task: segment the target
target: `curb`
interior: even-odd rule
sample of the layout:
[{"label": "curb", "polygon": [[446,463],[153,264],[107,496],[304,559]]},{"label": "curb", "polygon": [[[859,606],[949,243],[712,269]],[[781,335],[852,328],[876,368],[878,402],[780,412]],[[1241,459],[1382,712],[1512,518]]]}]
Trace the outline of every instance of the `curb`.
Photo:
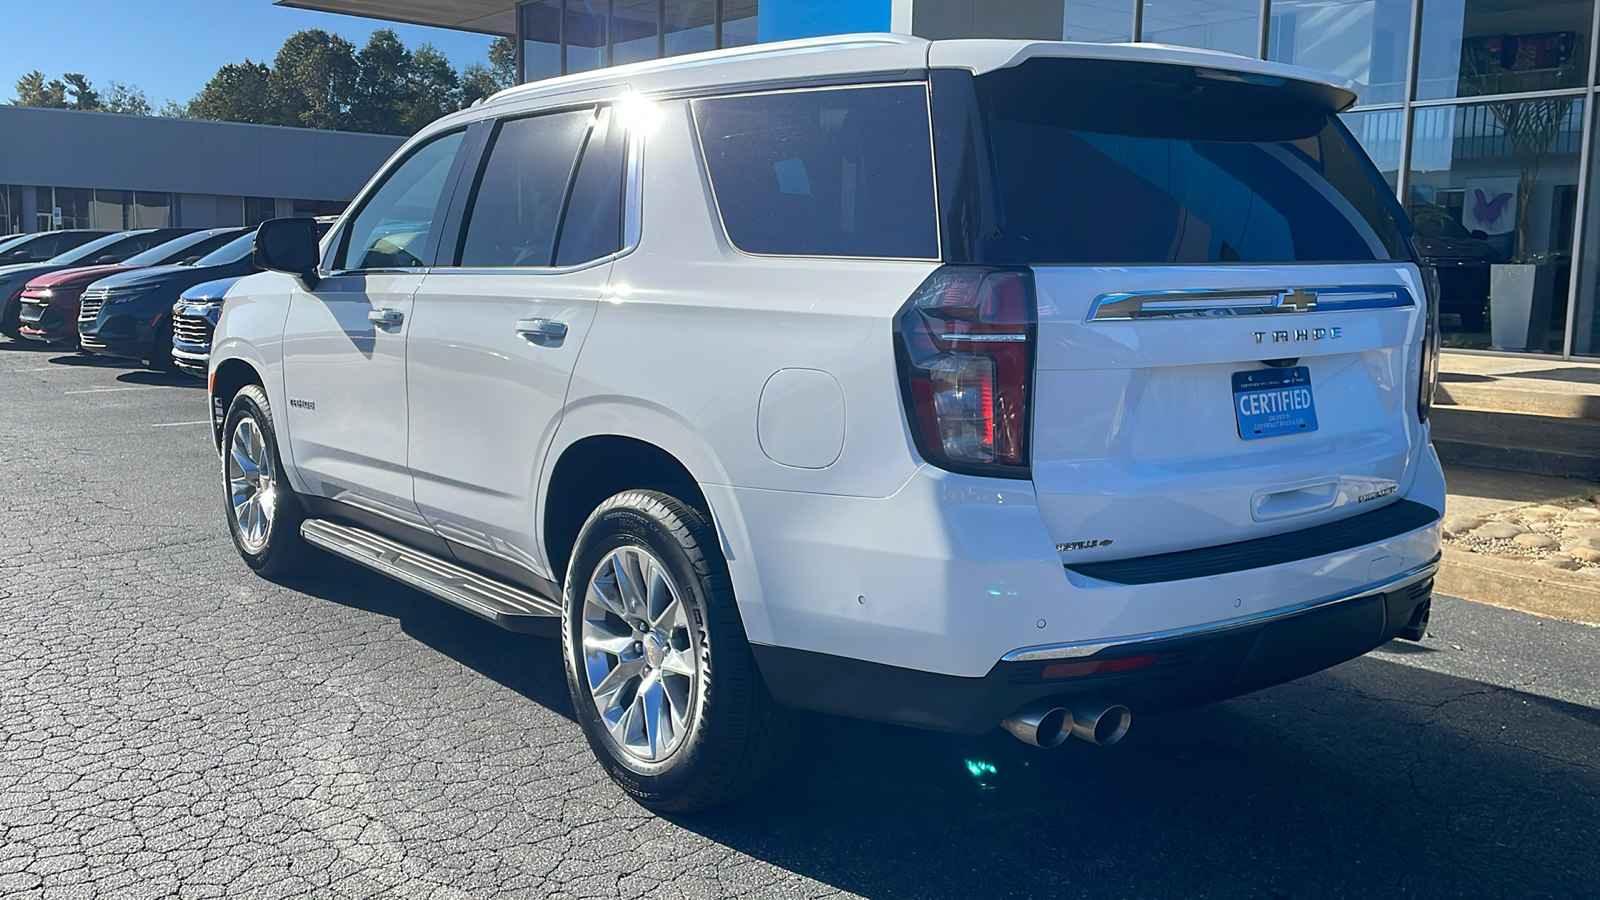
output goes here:
[{"label": "curb", "polygon": [[1442,551],[1441,566],[1435,578],[1435,590],[1440,593],[1487,604],[1588,625],[1600,626],[1600,575],[1554,569],[1522,561],[1502,559],[1446,546]]}]

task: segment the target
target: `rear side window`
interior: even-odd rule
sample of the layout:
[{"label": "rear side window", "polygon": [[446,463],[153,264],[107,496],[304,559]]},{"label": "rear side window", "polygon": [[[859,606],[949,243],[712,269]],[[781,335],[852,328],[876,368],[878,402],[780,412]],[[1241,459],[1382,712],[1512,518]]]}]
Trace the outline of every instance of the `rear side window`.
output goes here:
[{"label": "rear side window", "polygon": [[556,266],[571,266],[602,258],[619,251],[622,246],[622,211],[625,170],[625,136],[608,106],[598,112],[575,177],[565,217],[561,226],[555,262]]},{"label": "rear side window", "polygon": [[938,257],[939,248],[926,85],[918,84],[792,91],[702,99],[694,102],[694,113],[715,197],[729,239],[739,250],[757,254],[928,259]]},{"label": "rear side window", "polygon": [[548,267],[552,262],[560,218],[579,151],[595,114],[591,108],[502,121],[483,167],[475,197],[468,208],[459,264],[464,267]]},{"label": "rear side window", "polygon": [[1072,60],[1036,60],[976,79],[998,185],[998,234],[989,247],[996,260],[1037,264],[1098,264],[1351,262],[1408,258],[1391,193],[1333,114],[1311,103],[1285,103],[1266,87],[1213,78],[1186,67],[1165,67],[1155,76],[1128,69],[1115,81],[1088,77]]}]

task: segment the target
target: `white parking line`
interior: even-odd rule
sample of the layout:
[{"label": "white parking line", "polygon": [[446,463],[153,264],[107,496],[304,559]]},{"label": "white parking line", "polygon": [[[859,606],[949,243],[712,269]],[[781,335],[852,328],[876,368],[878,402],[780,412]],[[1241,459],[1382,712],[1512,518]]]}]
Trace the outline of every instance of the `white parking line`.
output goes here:
[{"label": "white parking line", "polygon": [[204,424],[207,425],[211,424],[211,420],[199,420],[199,421],[168,423],[152,423],[151,427],[170,427],[200,425]]},{"label": "white parking line", "polygon": [[132,391],[151,389],[165,389],[171,386],[163,385],[142,385],[135,386],[108,388],[102,388],[67,391],[63,393],[66,395],[83,394],[105,392]]}]

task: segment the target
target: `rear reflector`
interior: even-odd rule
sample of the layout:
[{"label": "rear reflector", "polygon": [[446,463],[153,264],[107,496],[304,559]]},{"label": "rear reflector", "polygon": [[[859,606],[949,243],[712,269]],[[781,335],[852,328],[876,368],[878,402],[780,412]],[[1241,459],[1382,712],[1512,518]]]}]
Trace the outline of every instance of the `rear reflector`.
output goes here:
[{"label": "rear reflector", "polygon": [[1049,679],[1079,677],[1130,671],[1148,667],[1156,662],[1161,656],[1157,653],[1136,656],[1053,664],[1044,668],[1043,677]]}]

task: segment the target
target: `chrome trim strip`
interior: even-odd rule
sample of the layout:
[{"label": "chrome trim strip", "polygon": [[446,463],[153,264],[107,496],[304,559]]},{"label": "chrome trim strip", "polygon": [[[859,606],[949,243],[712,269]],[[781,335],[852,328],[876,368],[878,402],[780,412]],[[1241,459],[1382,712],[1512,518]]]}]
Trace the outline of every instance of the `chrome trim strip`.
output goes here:
[{"label": "chrome trim strip", "polygon": [[1399,285],[1302,287],[1258,290],[1178,290],[1106,293],[1095,297],[1089,316],[1089,321],[1124,321],[1145,319],[1272,315],[1413,307],[1415,303],[1409,291]]},{"label": "chrome trim strip", "polygon": [[1012,651],[1001,658],[1004,663],[1089,657],[1108,649],[1174,638],[1199,636],[1243,626],[1261,625],[1328,606],[1402,588],[1434,575],[1438,568],[1441,557],[1436,555],[1434,559],[1397,576],[1353,591],[1294,606],[1195,627],[1125,637],[1094,643],[1075,643],[1033,646]]}]

